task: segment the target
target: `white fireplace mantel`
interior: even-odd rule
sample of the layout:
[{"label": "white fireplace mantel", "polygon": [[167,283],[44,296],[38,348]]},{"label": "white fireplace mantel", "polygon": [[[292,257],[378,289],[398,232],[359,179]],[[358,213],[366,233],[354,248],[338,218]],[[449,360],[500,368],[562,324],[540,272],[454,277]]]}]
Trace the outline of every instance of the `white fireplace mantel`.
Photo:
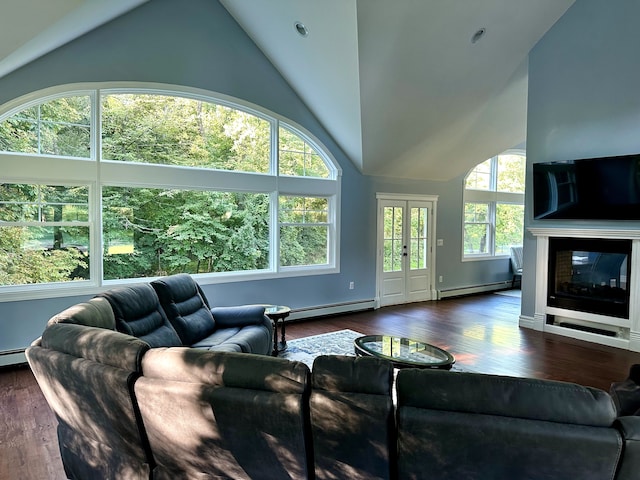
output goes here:
[{"label": "white fireplace mantel", "polygon": [[554,227],[540,228],[542,227],[529,227],[528,230],[531,234],[537,237],[557,237],[580,238],[600,238],[623,239],[640,239],[640,230],[614,229],[588,228],[576,228]]},{"label": "white fireplace mantel", "polygon": [[[602,344],[630,350],[640,352],[640,230],[614,229],[599,228],[531,227],[527,230],[536,237],[535,313],[532,324],[522,326]],[[629,319],[627,319],[556,308],[547,305],[549,238],[578,238],[623,239],[631,240],[632,247],[631,260]],[[578,321],[600,324],[608,329],[618,329],[625,334],[614,337],[563,327],[547,323],[547,315],[554,315]]]}]

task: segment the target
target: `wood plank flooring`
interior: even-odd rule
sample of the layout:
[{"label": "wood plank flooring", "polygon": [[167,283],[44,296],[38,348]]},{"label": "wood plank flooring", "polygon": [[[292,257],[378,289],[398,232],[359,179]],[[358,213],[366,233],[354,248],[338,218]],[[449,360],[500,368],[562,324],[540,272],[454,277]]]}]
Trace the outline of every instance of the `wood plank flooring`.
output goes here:
[{"label": "wood plank flooring", "polygon": [[[366,334],[380,334],[387,333],[409,337],[428,342],[450,351],[460,366],[474,372],[551,379],[574,382],[607,390],[611,382],[626,379],[630,364],[640,363],[640,354],[517,327],[520,308],[520,299],[502,295],[488,294],[382,308],[378,310],[286,323],[287,340],[348,328]],[[25,367],[0,369],[0,479],[56,480],[65,478],[57,445],[56,422],[29,369]]]}]

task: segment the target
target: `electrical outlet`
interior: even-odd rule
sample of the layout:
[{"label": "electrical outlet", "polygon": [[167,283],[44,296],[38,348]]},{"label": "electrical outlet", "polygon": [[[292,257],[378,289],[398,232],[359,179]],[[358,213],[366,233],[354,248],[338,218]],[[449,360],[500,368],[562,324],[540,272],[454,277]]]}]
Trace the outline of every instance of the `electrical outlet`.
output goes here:
[{"label": "electrical outlet", "polygon": [[352,290],[355,288],[355,284],[352,280],[349,284],[349,289]]},{"label": "electrical outlet", "polygon": [[439,283],[442,283],[443,281],[443,277],[441,274],[439,277]]}]

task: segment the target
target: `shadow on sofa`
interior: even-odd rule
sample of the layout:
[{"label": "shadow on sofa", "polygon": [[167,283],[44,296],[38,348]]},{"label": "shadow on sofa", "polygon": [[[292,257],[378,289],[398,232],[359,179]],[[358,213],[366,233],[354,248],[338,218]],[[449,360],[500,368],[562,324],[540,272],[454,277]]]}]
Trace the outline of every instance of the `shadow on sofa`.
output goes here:
[{"label": "shadow on sofa", "polygon": [[[391,363],[372,357],[318,356],[311,370],[303,363],[262,355],[177,346],[151,348],[146,341],[114,330],[117,316],[108,300],[103,296],[73,307],[52,319],[39,340],[26,350],[27,359],[44,394],[58,420],[58,436],[64,467],[69,479],[175,479],[212,478],[276,480],[289,478],[342,479],[529,479],[564,480],[568,478],[629,480],[637,478],[640,467],[640,416],[618,417],[612,398],[607,392],[569,383],[458,372],[406,369],[395,374]],[[129,324],[133,332],[158,319],[157,308],[135,308],[148,314]],[[194,309],[178,307],[182,316]]]}]

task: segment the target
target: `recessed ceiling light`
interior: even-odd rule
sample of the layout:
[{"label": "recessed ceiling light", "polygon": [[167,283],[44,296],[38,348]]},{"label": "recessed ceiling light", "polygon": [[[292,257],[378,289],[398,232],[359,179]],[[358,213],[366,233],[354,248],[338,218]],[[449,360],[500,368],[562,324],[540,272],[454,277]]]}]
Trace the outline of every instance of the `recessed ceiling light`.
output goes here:
[{"label": "recessed ceiling light", "polygon": [[299,35],[303,37],[307,37],[309,34],[309,32],[307,28],[302,22],[298,21],[294,22],[294,27],[296,31]]},{"label": "recessed ceiling light", "polygon": [[484,27],[479,29],[473,34],[473,36],[471,38],[471,43],[474,44],[478,42],[485,34],[486,33],[486,29]]}]

